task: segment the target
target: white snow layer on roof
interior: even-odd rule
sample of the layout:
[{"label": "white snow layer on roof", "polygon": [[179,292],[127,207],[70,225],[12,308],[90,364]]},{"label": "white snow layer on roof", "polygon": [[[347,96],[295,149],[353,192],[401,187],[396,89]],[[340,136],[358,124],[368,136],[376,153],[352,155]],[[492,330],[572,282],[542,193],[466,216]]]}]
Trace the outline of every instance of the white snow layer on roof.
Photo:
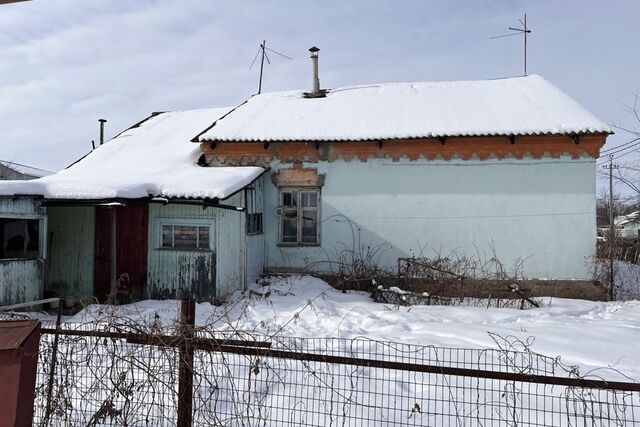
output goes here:
[{"label": "white snow layer on roof", "polygon": [[609,127],[560,90],[539,75],[491,80],[411,83],[394,83],[347,87],[330,90],[325,98],[304,99],[302,91],[267,93],[253,97],[200,136],[199,141],[241,141],[352,140],[391,139],[455,136],[558,134],[612,132]]},{"label": "white snow layer on roof", "polygon": [[152,196],[171,198],[213,198],[224,199],[249,184],[265,170],[259,167],[202,167],[195,164],[201,151],[189,141],[193,136],[230,110],[217,108],[164,113],[151,118],[137,127],[128,130],[94,150],[79,162],[53,175],[29,181],[0,181],[0,195],[37,195],[52,199],[142,198]]}]

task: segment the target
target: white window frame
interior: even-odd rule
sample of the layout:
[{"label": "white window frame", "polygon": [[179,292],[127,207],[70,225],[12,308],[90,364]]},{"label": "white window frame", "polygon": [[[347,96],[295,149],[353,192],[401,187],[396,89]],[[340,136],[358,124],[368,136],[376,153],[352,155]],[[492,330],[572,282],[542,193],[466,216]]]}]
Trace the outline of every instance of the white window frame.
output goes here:
[{"label": "white window frame", "polygon": [[[214,243],[213,239],[214,235],[214,221],[206,219],[192,219],[170,218],[159,218],[155,221],[156,239],[155,247],[157,250],[168,251],[195,252],[210,252],[214,250]],[[162,247],[162,231],[163,227],[168,225],[175,226],[189,226],[198,227],[207,226],[209,230],[209,244],[208,248],[188,249],[184,248],[166,247]],[[197,235],[199,239],[199,234],[197,234]]]},{"label": "white window frame", "polygon": [[[321,213],[322,201],[321,189],[316,187],[278,187],[278,198],[279,202],[277,211],[278,223],[278,246],[321,246],[321,229],[322,217]],[[302,237],[303,222],[304,224],[303,213],[303,209],[316,210],[316,219],[317,225],[316,230],[317,234],[316,238],[316,242],[303,242]],[[296,242],[283,242],[283,221],[286,211],[291,211],[296,209],[297,229],[297,237]],[[317,207],[303,207],[301,193],[305,192],[315,192],[317,195]],[[283,202],[284,194],[293,192],[297,193],[297,204],[296,208],[285,207]]]}]

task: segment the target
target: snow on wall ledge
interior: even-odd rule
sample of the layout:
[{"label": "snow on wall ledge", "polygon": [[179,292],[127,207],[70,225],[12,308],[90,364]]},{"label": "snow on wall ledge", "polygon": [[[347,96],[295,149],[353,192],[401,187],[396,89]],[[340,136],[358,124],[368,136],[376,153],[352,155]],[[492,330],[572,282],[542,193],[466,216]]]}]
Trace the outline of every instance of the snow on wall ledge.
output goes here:
[{"label": "snow on wall ledge", "polygon": [[189,141],[193,135],[229,111],[228,107],[163,113],[148,119],[138,126],[124,132],[93,151],[80,161],[59,173],[30,181],[0,181],[0,196],[31,195],[54,199],[91,199],[163,197],[172,198],[225,198],[249,184],[265,170],[259,167],[201,167],[196,164],[200,151]]},{"label": "snow on wall ledge", "polygon": [[383,139],[425,138],[447,136],[537,135],[543,134],[611,133],[611,129],[574,100],[539,75],[522,77],[477,81],[465,81],[379,84],[331,89],[325,98],[304,99],[302,91],[279,92],[256,95],[240,106],[199,136],[198,141],[355,141]]}]

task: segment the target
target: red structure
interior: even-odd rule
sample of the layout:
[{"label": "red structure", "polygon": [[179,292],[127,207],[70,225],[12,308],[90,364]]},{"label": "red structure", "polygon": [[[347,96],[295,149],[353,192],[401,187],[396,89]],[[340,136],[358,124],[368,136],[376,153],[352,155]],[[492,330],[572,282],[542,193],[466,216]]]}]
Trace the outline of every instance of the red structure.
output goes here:
[{"label": "red structure", "polygon": [[40,335],[40,322],[36,320],[18,320],[14,321],[0,321],[0,425],[20,427],[32,426],[34,396]]}]

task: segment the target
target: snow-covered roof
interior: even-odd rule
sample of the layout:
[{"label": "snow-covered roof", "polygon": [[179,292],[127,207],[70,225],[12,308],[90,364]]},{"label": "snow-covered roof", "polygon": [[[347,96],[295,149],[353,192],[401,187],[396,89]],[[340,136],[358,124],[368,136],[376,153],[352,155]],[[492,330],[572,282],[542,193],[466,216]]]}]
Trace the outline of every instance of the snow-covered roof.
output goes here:
[{"label": "snow-covered roof", "polygon": [[520,135],[589,133],[611,133],[611,129],[575,101],[539,75],[494,80],[377,84],[330,89],[325,98],[305,98],[302,91],[266,93],[251,98],[197,137],[193,141],[352,141],[458,136]]},{"label": "snow-covered roof", "polygon": [[54,173],[54,172],[30,166],[15,162],[3,160],[0,160],[0,164],[21,174],[30,177],[42,177],[50,175]]},{"label": "snow-covered roof", "polygon": [[0,196],[27,195],[42,196],[48,199],[69,199],[73,200],[160,197],[171,198],[224,199],[251,183],[265,170],[260,167],[200,167],[196,163],[201,151],[190,142],[192,136],[229,111],[228,107],[161,113],[124,132],[94,150],[72,166],[53,175],[29,181],[0,181]]},{"label": "snow-covered roof", "polygon": [[631,213],[626,215],[619,216],[614,218],[614,224],[617,226],[623,226],[630,223],[636,223],[640,222],[640,211],[635,211]]}]

